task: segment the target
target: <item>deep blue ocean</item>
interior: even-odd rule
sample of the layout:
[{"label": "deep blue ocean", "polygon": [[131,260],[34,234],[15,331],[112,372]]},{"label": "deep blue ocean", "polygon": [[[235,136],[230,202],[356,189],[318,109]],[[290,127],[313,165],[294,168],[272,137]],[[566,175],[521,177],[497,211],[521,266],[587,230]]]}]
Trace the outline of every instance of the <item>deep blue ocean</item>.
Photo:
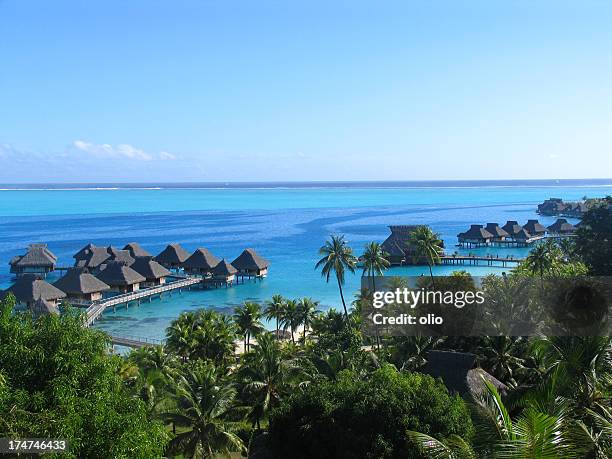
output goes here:
[{"label": "deep blue ocean", "polygon": [[[374,240],[382,242],[389,233],[388,224],[428,224],[441,235],[449,253],[456,251],[457,233],[464,231],[473,223],[504,222],[510,219],[525,223],[528,218],[538,218],[547,226],[554,218],[536,216],[536,204],[551,196],[573,201],[584,197],[600,197],[612,193],[612,180],[577,181],[353,183],[260,184],[132,185],[64,185],[0,186],[0,287],[8,287],[12,281],[7,264],[12,256],[23,253],[29,243],[45,242],[58,257],[61,265],[73,264],[72,255],[88,243],[119,246],[135,241],[155,255],[169,243],[178,242],[189,250],[205,246],[218,256],[231,260],[245,248],[252,247],[271,262],[269,277],[261,282],[251,282],[225,289],[186,292],[125,309],[107,312],[95,326],[120,335],[162,338],[166,327],[181,311],[204,307],[228,311],[245,300],[264,301],[277,293],[290,297],[308,296],[320,301],[323,309],[340,305],[336,283],[327,284],[314,268],[318,249],[331,233],[343,233],[356,253],[360,254],[365,243]],[[462,252],[525,255],[526,249],[487,248]],[[359,287],[359,273],[347,278],[346,295],[350,298]],[[427,271],[427,267],[393,268],[389,274],[419,274]],[[465,267],[472,273],[502,272],[501,268]],[[449,273],[457,267],[436,267],[436,274]]]}]

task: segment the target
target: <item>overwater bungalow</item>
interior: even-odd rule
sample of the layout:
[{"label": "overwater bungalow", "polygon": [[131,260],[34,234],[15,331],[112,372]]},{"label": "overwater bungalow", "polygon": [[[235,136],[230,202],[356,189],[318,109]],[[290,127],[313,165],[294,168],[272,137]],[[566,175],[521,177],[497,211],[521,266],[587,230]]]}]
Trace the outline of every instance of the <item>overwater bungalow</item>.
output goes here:
[{"label": "overwater bungalow", "polygon": [[167,277],[171,275],[170,271],[154,260],[150,257],[138,257],[134,263],[130,267],[144,277],[147,280],[141,285],[144,287],[151,287],[165,284]]},{"label": "overwater bungalow", "polygon": [[514,239],[515,236],[522,230],[522,226],[517,223],[519,222],[512,220],[508,220],[504,226],[503,225],[502,229],[507,232],[510,237]]},{"label": "overwater bungalow", "polygon": [[551,225],[547,228],[549,234],[554,235],[567,235],[575,233],[576,227],[568,222],[565,218],[559,218],[556,222]]},{"label": "overwater bungalow", "polygon": [[546,232],[546,227],[539,223],[538,219],[529,219],[523,227],[532,237],[537,237],[544,236]]},{"label": "overwater bungalow", "polygon": [[154,259],[163,266],[168,269],[178,269],[182,268],[184,262],[189,258],[190,254],[178,244],[169,244],[163,251],[157,255]]},{"label": "overwater bungalow", "polygon": [[483,225],[477,224],[472,224],[469,230],[463,233],[457,234],[458,240],[460,245],[464,246],[473,247],[479,247],[484,245],[488,245],[494,238],[494,235],[483,227]]},{"label": "overwater bungalow", "polygon": [[110,286],[100,280],[88,272],[87,268],[72,268],[61,278],[53,284],[57,288],[67,294],[66,300],[73,305],[88,305],[103,298],[103,292],[110,290]]},{"label": "overwater bungalow", "polygon": [[15,257],[9,262],[10,266],[10,272],[18,276],[21,276],[25,274],[35,274],[43,276],[50,272],[54,271],[57,263],[57,257],[48,249],[46,244],[31,244],[28,248],[27,254]]},{"label": "overwater bungalow", "polygon": [[268,272],[269,262],[258,254],[253,248],[247,248],[235,259],[230,264],[237,270],[237,274],[243,277],[266,277]]},{"label": "overwater bungalow", "polygon": [[523,228],[521,228],[521,229],[518,233],[514,234],[513,239],[516,243],[517,246],[526,246],[533,241],[533,237],[528,231]]},{"label": "overwater bungalow", "polygon": [[51,301],[40,299],[33,303],[33,305],[29,309],[35,319],[42,316],[51,314],[56,315],[60,315],[59,307]]},{"label": "overwater bungalow", "polygon": [[112,261],[121,262],[129,266],[130,266],[134,263],[135,259],[128,250],[121,250],[112,246],[108,246],[107,250],[110,256],[108,260],[109,262]]},{"label": "overwater bungalow", "polygon": [[3,296],[11,292],[15,297],[19,306],[25,306],[31,310],[35,308],[35,303],[41,300],[48,303],[52,307],[57,308],[59,300],[65,298],[66,294],[61,290],[42,279],[38,275],[32,274],[24,274],[17,279],[15,284],[10,287],[5,291]]},{"label": "overwater bungalow", "polygon": [[105,263],[110,257],[107,247],[100,247],[90,243],[77,252],[73,257],[75,260],[74,266],[80,268],[87,268],[89,272],[93,274],[98,272],[103,268]]},{"label": "overwater bungalow", "polygon": [[504,241],[510,235],[496,223],[487,223],[484,229],[493,235],[492,242],[497,242]]},{"label": "overwater bungalow", "polygon": [[117,261],[113,261],[107,263],[105,268],[97,275],[98,279],[109,285],[112,291],[120,293],[128,293],[137,291],[140,289],[140,285],[146,282],[146,278],[128,266],[123,262]]},{"label": "overwater bungalow", "polygon": [[127,250],[134,259],[138,258],[139,257],[148,257],[152,258],[154,256],[147,251],[141,247],[139,243],[135,242],[130,242],[123,247],[123,250]]},{"label": "overwater bungalow", "polygon": [[214,255],[206,248],[197,248],[189,258],[183,262],[183,267],[186,273],[197,274],[205,276],[210,275],[214,267],[218,265],[221,260]]},{"label": "overwater bungalow", "polygon": [[213,281],[219,282],[228,285],[232,285],[238,272],[238,271],[233,265],[229,263],[223,258],[211,271]]}]

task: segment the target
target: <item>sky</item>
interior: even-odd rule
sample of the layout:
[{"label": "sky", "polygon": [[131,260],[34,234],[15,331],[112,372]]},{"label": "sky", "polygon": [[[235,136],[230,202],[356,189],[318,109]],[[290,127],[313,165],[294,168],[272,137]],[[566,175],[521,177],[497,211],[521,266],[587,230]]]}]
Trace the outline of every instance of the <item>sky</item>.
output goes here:
[{"label": "sky", "polygon": [[136,0],[64,1],[0,0],[0,183],[246,181],[522,179],[537,178],[612,178],[612,1],[478,1],[474,0],[388,1],[174,1]]}]

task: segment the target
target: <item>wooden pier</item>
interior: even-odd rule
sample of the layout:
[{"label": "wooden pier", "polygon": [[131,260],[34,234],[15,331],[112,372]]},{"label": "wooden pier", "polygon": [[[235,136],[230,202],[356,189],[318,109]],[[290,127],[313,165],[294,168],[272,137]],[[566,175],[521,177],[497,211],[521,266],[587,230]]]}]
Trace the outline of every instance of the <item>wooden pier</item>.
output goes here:
[{"label": "wooden pier", "polygon": [[505,257],[503,258],[499,257],[468,255],[446,255],[441,257],[441,264],[446,265],[466,265],[479,266],[481,265],[495,267],[493,266],[503,267],[516,266],[525,260],[523,258]]},{"label": "wooden pier", "polygon": [[191,287],[191,286],[202,283],[202,278],[198,277],[187,277],[173,282],[154,287],[115,296],[93,303],[87,308],[86,312],[87,316],[85,325],[89,326],[108,308],[123,304],[127,305],[131,302],[137,301],[139,304],[142,299],[150,299],[154,296],[160,296],[164,293]]},{"label": "wooden pier", "polygon": [[132,336],[125,336],[111,335],[111,341],[113,345],[123,346],[133,348],[140,348],[165,344],[165,340],[160,340],[151,338]]}]

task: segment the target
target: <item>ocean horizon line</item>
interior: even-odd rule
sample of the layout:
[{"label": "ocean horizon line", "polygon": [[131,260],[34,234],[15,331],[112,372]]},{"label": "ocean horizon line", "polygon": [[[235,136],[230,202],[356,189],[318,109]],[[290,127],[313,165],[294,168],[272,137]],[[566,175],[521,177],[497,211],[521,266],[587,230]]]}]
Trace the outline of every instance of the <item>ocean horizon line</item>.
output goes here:
[{"label": "ocean horizon line", "polygon": [[94,191],[134,189],[145,190],[182,189],[302,189],[349,188],[445,188],[520,187],[557,187],[561,186],[588,187],[612,187],[612,178],[598,178],[594,179],[523,179],[487,180],[483,179],[471,180],[460,179],[456,180],[367,180],[333,181],[234,181],[186,182],[77,182],[55,183],[0,183],[0,191],[49,191],[90,190]]}]

